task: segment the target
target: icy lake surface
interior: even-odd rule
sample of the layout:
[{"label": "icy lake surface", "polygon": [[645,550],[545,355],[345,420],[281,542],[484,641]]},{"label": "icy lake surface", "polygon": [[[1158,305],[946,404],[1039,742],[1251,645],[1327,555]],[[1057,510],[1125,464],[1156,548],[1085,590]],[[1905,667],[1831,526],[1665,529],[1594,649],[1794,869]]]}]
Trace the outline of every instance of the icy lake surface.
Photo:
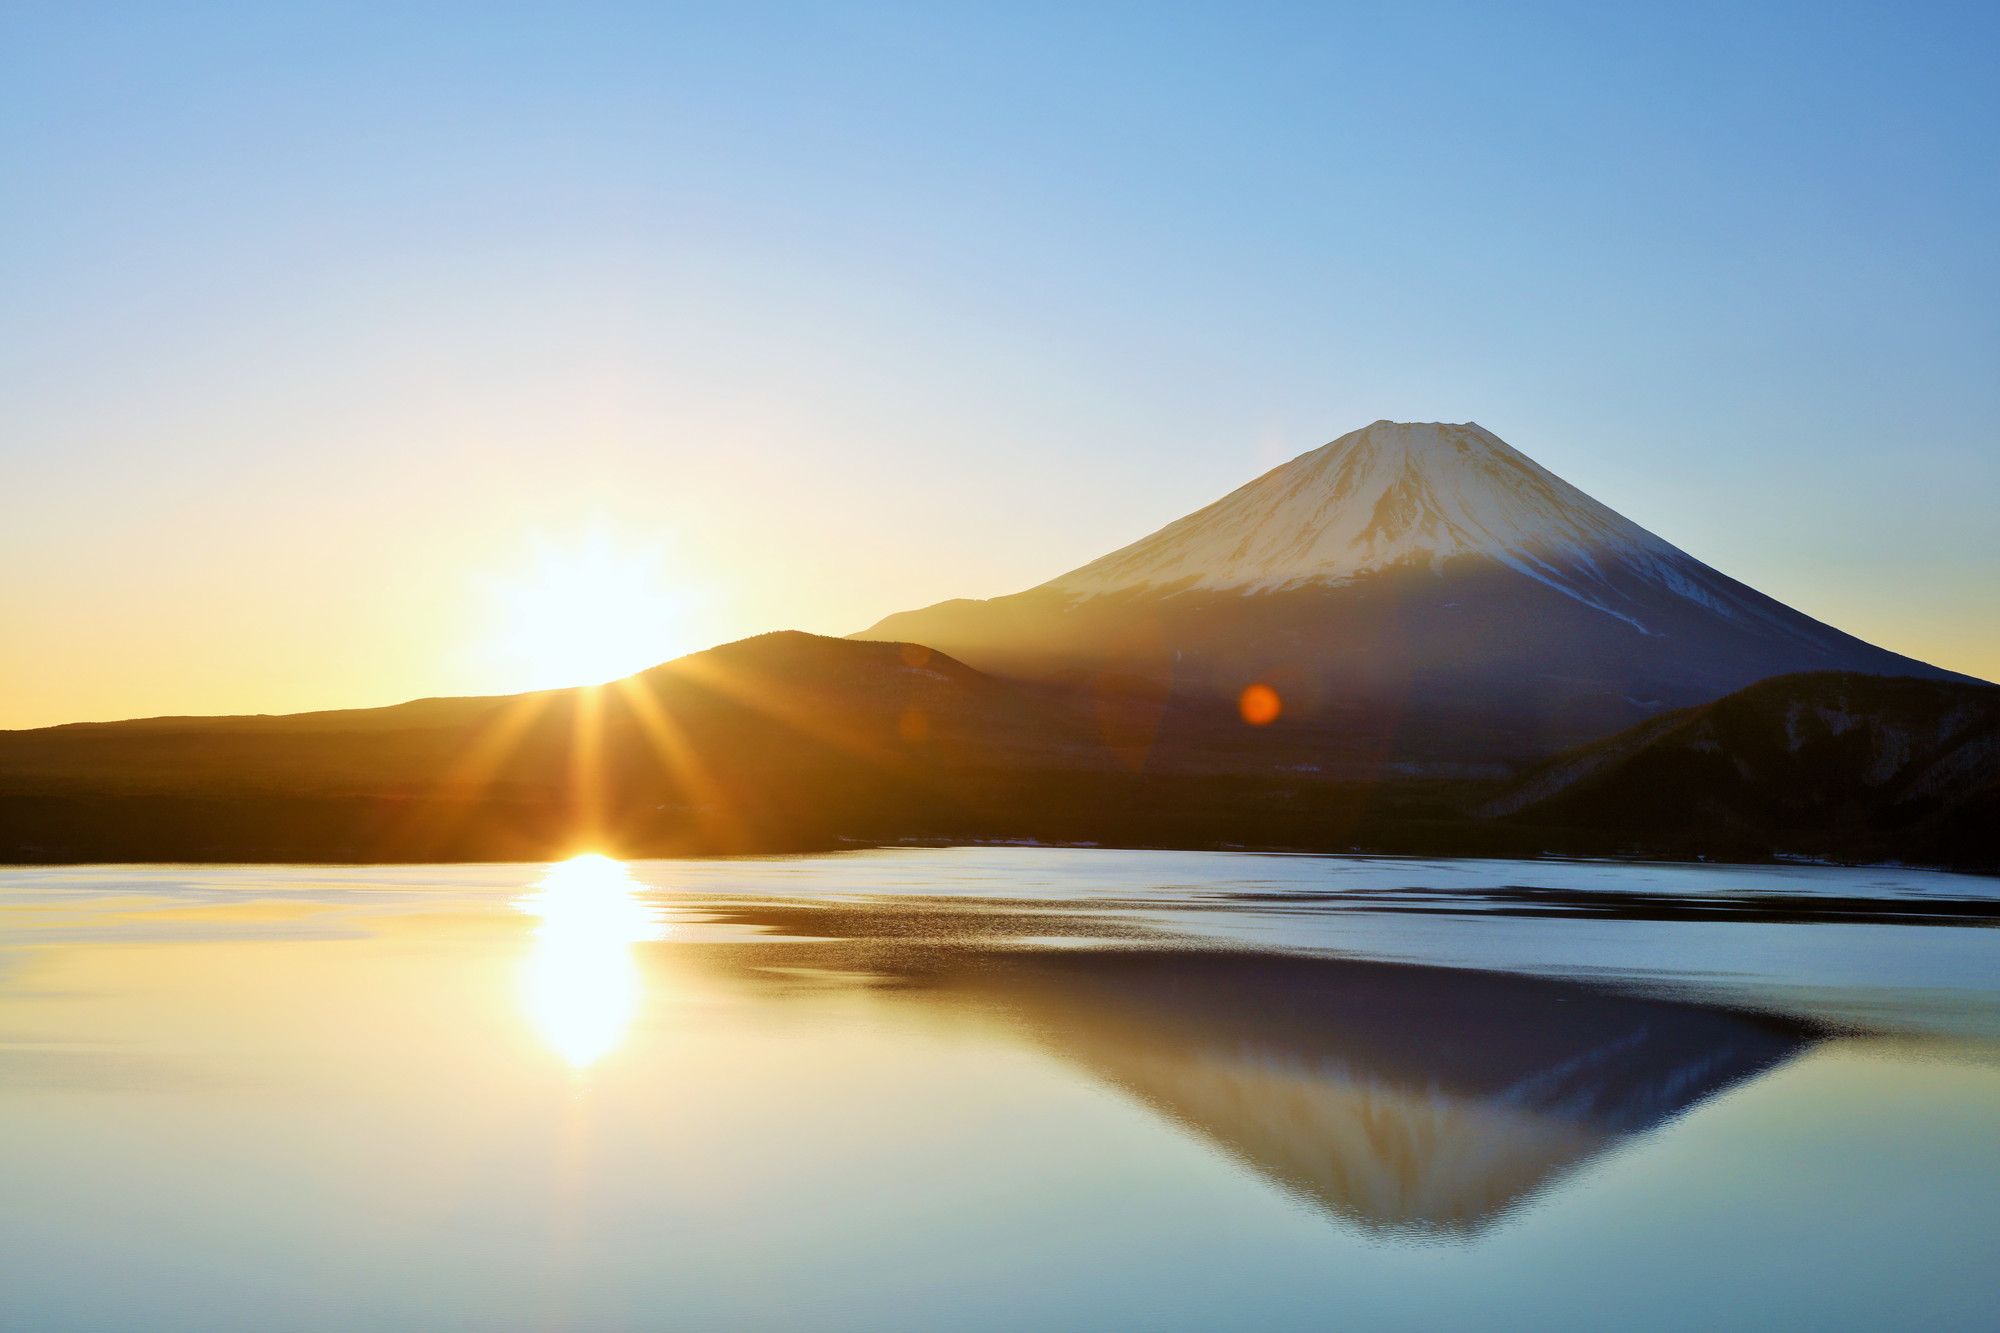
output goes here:
[{"label": "icy lake surface", "polygon": [[1025,848],[892,848],[819,857],[414,867],[73,867],[0,870],[0,1325],[27,1330],[437,1330],[1990,1329],[2000,1296],[2000,880],[1900,870],[1270,856]]}]

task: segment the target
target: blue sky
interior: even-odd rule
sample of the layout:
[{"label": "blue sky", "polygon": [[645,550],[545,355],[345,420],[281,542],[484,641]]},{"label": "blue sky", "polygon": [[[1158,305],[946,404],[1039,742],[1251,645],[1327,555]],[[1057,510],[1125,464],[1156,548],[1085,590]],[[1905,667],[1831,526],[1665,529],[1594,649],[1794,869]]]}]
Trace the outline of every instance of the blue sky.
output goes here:
[{"label": "blue sky", "polygon": [[1135,538],[1297,453],[1377,418],[1478,421],[1593,494],[1723,570],[1857,634],[1959,669],[2000,677],[2000,199],[2000,10],[1970,6],[322,5],[9,5],[0,10],[0,354],[0,617],[0,726],[163,711],[272,711],[511,686],[478,653],[486,583],[520,573],[536,549],[605,538],[653,561],[681,607],[662,654],[783,625],[842,633],[914,604],[1019,590]]}]

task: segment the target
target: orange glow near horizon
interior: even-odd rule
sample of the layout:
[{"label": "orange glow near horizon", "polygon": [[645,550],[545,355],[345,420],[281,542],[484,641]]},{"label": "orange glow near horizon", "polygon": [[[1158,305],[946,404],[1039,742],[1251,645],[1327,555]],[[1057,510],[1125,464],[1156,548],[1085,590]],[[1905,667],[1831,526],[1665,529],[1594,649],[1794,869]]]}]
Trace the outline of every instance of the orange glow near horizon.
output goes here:
[{"label": "orange glow near horizon", "polygon": [[1245,721],[1254,726],[1265,726],[1277,719],[1282,710],[1282,701],[1276,691],[1266,684],[1259,682],[1248,686],[1239,697],[1239,711]]}]

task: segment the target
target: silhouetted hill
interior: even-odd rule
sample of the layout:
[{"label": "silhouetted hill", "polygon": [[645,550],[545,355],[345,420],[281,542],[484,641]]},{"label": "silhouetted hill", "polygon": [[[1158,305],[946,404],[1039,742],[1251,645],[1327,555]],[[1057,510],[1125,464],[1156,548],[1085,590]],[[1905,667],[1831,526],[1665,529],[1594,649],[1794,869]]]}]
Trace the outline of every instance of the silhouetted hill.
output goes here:
[{"label": "silhouetted hill", "polygon": [[498,697],[423,700],[387,708],[275,716],[147,719],[0,733],[0,857],[20,861],[93,859],[443,859],[548,855],[566,845],[609,843],[659,852],[819,846],[838,836],[867,836],[875,822],[941,799],[939,773],[1107,767],[1115,758],[1072,710],[1032,689],[998,681],[917,645],[861,644],[786,631],[722,646],[605,686]]},{"label": "silhouetted hill", "polygon": [[1786,854],[1854,861],[1894,860],[2000,870],[2000,686],[1822,671],[1772,678],[1705,705],[1670,713],[1564,754],[1530,773],[1479,812],[1547,830],[1557,843],[1564,832],[1623,838],[1633,849],[1742,858]]},{"label": "silhouetted hill", "polygon": [[147,719],[0,733],[0,860],[18,862],[543,859],[590,847],[627,856],[813,849],[866,841],[1010,839],[1162,846],[1350,846],[1364,825],[1397,819],[1414,799],[1420,820],[1464,821],[1429,796],[1299,774],[1233,771],[1228,753],[1211,754],[1212,772],[1146,772],[1151,742],[1143,690],[1093,679],[1038,685],[997,679],[920,645],[840,640],[784,631],[721,646],[601,687],[499,697],[422,700],[387,708],[276,716]]}]

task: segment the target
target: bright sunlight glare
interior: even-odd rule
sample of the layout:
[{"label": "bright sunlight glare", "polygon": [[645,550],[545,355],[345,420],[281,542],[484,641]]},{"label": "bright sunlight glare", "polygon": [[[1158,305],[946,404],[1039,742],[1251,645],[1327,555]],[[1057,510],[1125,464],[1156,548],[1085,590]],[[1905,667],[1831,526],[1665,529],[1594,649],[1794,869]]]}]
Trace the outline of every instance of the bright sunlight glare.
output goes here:
[{"label": "bright sunlight glare", "polygon": [[585,1070],[618,1046],[636,1011],[642,988],[631,945],[663,934],[655,911],[644,902],[624,863],[596,854],[583,854],[550,867],[533,891],[515,902],[516,909],[540,918],[535,947],[524,973],[524,1002],[532,1020],[547,1042],[573,1070]]},{"label": "bright sunlight glare", "polygon": [[500,621],[487,653],[506,674],[509,689],[541,689],[600,684],[648,668],[689,650],[676,633],[688,600],[686,593],[661,587],[663,556],[657,549],[621,553],[602,527],[590,533],[579,546],[566,550],[538,538],[530,567],[520,576],[496,580],[491,587]]}]

